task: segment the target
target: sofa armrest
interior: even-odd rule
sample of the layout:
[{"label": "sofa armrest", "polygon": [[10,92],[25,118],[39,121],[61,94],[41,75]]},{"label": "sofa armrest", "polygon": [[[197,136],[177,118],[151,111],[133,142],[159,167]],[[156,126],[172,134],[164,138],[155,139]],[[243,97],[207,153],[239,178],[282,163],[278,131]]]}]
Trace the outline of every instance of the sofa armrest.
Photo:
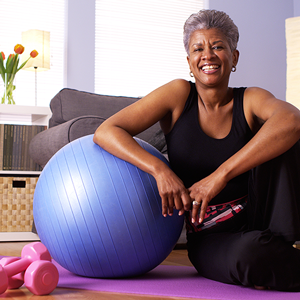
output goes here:
[{"label": "sofa armrest", "polygon": [[[36,135],[31,141],[29,147],[29,154],[32,159],[43,168],[52,156],[65,145],[79,138],[90,134],[94,134],[96,130],[105,120],[104,118],[88,115],[90,116],[84,116],[78,117],[59,125],[50,128]],[[166,154],[166,144],[164,135],[158,123],[157,123],[143,132],[137,135],[137,137],[142,139],[152,145],[164,154]]]},{"label": "sofa armrest", "polygon": [[57,151],[70,142],[86,135],[93,134],[98,127],[106,119],[96,116],[82,116],[84,117],[79,117],[54,127],[48,129],[36,135],[31,141],[29,147],[29,154],[31,158],[43,168],[49,160]]}]

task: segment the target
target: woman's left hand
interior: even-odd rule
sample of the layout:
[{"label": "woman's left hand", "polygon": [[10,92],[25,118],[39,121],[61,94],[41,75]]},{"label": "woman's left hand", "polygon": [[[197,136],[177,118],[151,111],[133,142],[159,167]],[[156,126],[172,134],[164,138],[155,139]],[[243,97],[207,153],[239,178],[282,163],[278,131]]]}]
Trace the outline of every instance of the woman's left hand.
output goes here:
[{"label": "woman's left hand", "polygon": [[[224,177],[216,171],[210,175],[191,186],[188,190],[190,194],[190,198],[194,200],[192,207],[192,220],[193,224],[196,220],[200,223],[203,222],[208,205],[212,198],[213,198],[222,191],[225,187],[227,183]],[[200,212],[199,220],[196,218],[199,214],[199,208]]]}]

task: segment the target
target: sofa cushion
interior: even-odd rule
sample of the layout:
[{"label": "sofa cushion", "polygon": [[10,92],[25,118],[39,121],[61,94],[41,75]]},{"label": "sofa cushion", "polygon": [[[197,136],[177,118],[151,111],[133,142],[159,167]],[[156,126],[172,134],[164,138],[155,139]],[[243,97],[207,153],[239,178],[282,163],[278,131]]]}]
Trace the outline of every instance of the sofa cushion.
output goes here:
[{"label": "sofa cushion", "polygon": [[139,98],[122,97],[102,95],[80,91],[72,89],[64,88],[52,99],[50,103],[50,107],[52,112],[52,116],[49,122],[49,128],[63,123],[78,117],[86,115],[96,115],[102,118],[106,119],[115,113],[138,100]]}]

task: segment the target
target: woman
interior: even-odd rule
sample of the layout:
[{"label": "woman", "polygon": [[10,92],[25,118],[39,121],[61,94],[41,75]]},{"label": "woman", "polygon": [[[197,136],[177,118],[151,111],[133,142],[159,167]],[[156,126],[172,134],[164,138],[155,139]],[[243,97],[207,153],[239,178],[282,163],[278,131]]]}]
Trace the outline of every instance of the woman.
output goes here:
[{"label": "woman", "polygon": [[[299,176],[298,141],[300,137],[300,112],[293,106],[277,99],[269,92],[260,88],[228,88],[230,74],[236,70],[239,54],[236,48],[239,35],[237,27],[225,13],[213,10],[203,10],[187,19],[184,28],[184,42],[191,76],[195,78],[195,84],[184,80],[177,79],[157,89],[139,101],[119,112],[101,125],[95,133],[94,141],[109,152],[135,165],[155,177],[162,202],[162,213],[165,217],[173,214],[173,208],[186,215],[189,258],[201,275],[222,282],[282,290],[300,290],[300,252],[291,245],[300,238],[300,192],[297,180]],[[171,169],[161,161],[141,148],[132,137],[159,121],[166,138]]]}]

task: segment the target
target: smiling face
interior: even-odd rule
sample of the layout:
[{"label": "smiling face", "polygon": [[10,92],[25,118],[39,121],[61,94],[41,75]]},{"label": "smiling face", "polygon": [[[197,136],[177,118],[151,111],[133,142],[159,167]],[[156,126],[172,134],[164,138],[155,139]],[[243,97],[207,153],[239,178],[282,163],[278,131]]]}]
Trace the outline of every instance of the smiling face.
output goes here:
[{"label": "smiling face", "polygon": [[196,84],[209,87],[217,86],[221,84],[225,84],[228,85],[229,77],[233,66],[237,65],[239,53],[237,50],[231,51],[225,35],[219,30],[215,28],[210,29],[196,30],[191,34],[189,44],[189,52],[190,54],[187,59],[191,70],[195,78]]}]

